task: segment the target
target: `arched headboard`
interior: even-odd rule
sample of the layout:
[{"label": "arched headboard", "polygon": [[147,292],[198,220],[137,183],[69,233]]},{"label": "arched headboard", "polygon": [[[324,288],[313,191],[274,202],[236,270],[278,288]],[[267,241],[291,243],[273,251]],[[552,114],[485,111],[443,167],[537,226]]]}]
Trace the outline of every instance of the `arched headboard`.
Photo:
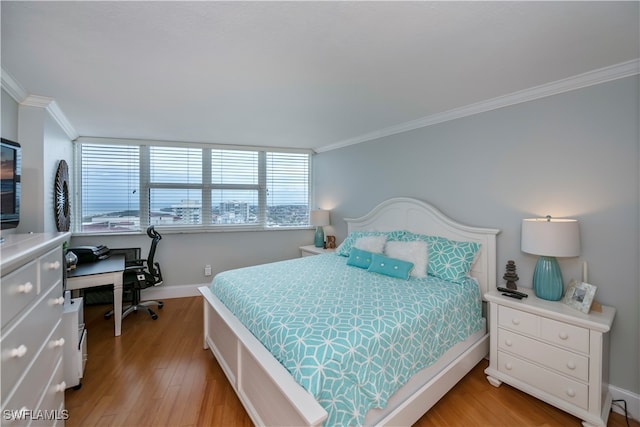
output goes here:
[{"label": "arched headboard", "polygon": [[411,198],[401,197],[386,200],[375,207],[367,214],[358,218],[345,218],[349,232],[354,231],[385,231],[404,230],[421,234],[446,237],[452,240],[477,242],[481,244],[479,252],[470,274],[478,280],[482,295],[497,285],[496,266],[496,237],[500,230],[496,229],[467,226],[447,217],[439,210],[426,202]]}]

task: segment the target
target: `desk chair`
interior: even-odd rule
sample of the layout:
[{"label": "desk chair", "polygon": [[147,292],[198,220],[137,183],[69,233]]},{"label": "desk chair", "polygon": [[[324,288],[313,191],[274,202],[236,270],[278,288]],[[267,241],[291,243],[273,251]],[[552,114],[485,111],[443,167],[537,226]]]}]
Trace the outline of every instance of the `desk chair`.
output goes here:
[{"label": "desk chair", "polygon": [[[125,270],[123,274],[123,293],[131,293],[131,305],[124,308],[122,316],[123,320],[128,314],[141,310],[147,312],[154,321],[158,318],[157,314],[148,307],[156,305],[160,310],[163,306],[163,302],[157,301],[140,301],[140,294],[141,290],[149,287],[160,285],[163,281],[159,263],[154,261],[156,249],[158,243],[162,237],[154,228],[154,226],[147,227],[147,234],[152,240],[151,246],[147,259],[139,259],[140,252],[140,248],[116,249],[112,249],[111,253],[125,253]],[[109,319],[113,314],[113,310],[105,314],[105,319]]]}]

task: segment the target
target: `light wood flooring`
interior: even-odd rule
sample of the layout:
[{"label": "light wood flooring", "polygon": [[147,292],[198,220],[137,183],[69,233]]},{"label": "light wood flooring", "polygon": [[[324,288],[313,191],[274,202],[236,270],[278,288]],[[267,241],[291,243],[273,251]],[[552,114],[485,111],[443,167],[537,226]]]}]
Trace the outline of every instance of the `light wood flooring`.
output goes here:
[{"label": "light wood flooring", "polygon": [[[155,322],[145,313],[132,314],[123,320],[122,336],[113,337],[113,320],[104,320],[103,315],[110,306],[89,306],[85,308],[85,321],[88,332],[88,360],[81,388],[77,390],[69,389],[65,394],[69,418],[66,422],[66,427],[112,426],[252,426],[251,422],[211,352],[202,348],[202,299],[197,297],[164,300],[165,307],[157,312],[159,317]],[[420,427],[435,426],[581,426],[580,420],[506,385],[496,388],[487,383],[483,371],[488,362],[482,361],[452,390],[415,424]],[[608,426],[626,426],[624,417],[612,412]],[[632,427],[640,427],[637,422],[631,421]]]}]

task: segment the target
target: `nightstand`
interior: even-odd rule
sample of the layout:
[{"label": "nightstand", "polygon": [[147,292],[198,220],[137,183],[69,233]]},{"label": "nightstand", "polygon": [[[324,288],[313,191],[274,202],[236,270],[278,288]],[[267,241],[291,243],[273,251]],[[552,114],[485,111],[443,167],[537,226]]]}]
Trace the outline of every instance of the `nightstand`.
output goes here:
[{"label": "nightstand", "polygon": [[615,314],[615,308],[602,306],[602,312],[582,313],[558,301],[548,301],[537,298],[530,289],[518,289],[528,294],[527,298],[519,300],[504,296],[497,289],[484,295],[490,306],[490,365],[485,371],[489,382],[497,387],[504,382],[582,419],[584,426],[606,426],[611,404],[611,396],[608,390],[609,333]]},{"label": "nightstand", "polygon": [[314,245],[306,245],[308,246],[303,246],[299,247],[301,254],[302,257],[315,255],[329,253],[335,253],[335,249],[328,249],[315,247]]}]

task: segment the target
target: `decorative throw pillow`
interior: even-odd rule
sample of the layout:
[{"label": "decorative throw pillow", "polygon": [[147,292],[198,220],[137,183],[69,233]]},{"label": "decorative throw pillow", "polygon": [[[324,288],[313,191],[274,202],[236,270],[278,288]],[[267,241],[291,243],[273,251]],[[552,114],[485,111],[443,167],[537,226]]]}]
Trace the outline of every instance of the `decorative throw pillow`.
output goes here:
[{"label": "decorative throw pillow", "polygon": [[456,241],[443,237],[406,232],[403,236],[402,241],[423,241],[427,243],[428,249],[428,274],[439,278],[453,282],[459,282],[467,277],[475,261],[480,244],[475,242],[468,242]]},{"label": "decorative throw pillow", "polygon": [[351,252],[347,261],[347,265],[353,266],[366,269],[370,266],[372,259],[372,253],[367,251],[356,248],[352,248]]},{"label": "decorative throw pillow", "polygon": [[439,237],[429,244],[429,262],[428,273],[445,280],[455,282],[459,282],[468,276],[475,260],[476,255],[481,245],[475,242],[461,242]]},{"label": "decorative throw pillow", "polygon": [[377,231],[352,231],[342,243],[338,247],[336,250],[336,254],[343,256],[348,257],[353,246],[358,238],[368,236],[378,236],[383,235],[387,236],[387,241],[397,241],[401,240],[404,235],[405,231],[391,231],[387,232]]},{"label": "decorative throw pillow", "polygon": [[383,255],[374,253],[372,257],[371,263],[368,269],[369,272],[374,272],[396,278],[399,278],[407,280],[413,267],[413,263],[397,259],[387,257]]},{"label": "decorative throw pillow", "polygon": [[361,237],[356,240],[354,244],[354,248],[363,250],[374,253],[383,253],[385,245],[387,241],[387,235],[380,235],[378,236],[369,236]]},{"label": "decorative throw pillow", "polygon": [[428,246],[426,242],[417,240],[416,241],[406,242],[400,242],[394,241],[386,243],[384,252],[386,256],[406,261],[413,263],[414,267],[411,273],[411,277],[423,278],[427,276],[427,270],[429,257],[428,254]]}]

